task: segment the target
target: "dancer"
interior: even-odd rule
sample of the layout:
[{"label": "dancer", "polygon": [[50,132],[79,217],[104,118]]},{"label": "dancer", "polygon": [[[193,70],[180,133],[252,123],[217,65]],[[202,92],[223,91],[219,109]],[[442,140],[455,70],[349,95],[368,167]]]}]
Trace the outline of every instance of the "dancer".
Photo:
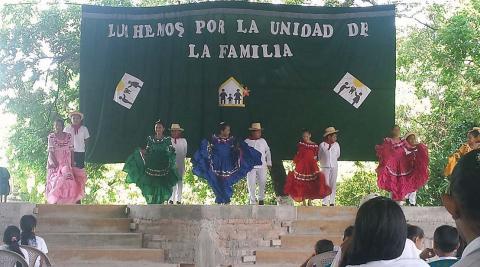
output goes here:
[{"label": "dancer", "polygon": [[46,193],[46,199],[49,204],[74,204],[81,200],[84,196],[84,191],[87,177],[84,169],[74,167],[73,158],[73,143],[72,136],[68,133],[64,133],[64,121],[61,119],[56,119],[54,125],[56,130],[48,136],[48,155],[47,170]]},{"label": "dancer", "polygon": [[[303,202],[304,205],[311,205],[311,200],[316,199],[322,199],[331,193],[331,189],[326,183],[324,174],[319,169],[317,162],[317,157],[319,150],[319,146],[311,140],[311,134],[309,130],[305,129],[302,132],[302,139],[297,146],[297,152],[293,160],[295,167],[294,171],[289,172],[285,186],[285,192],[298,202]],[[308,203],[304,202],[308,199]]]},{"label": "dancer", "polygon": [[467,143],[463,144],[457,151],[448,158],[448,163],[445,168],[444,171],[444,175],[449,177],[452,173],[454,168],[461,157],[474,149],[478,148],[479,147],[476,139],[480,139],[480,131],[475,128],[467,132]]},{"label": "dancer", "polygon": [[184,138],[182,138],[182,132],[185,130],[178,124],[172,124],[170,129],[171,133],[171,141],[173,146],[175,150],[176,160],[176,164],[179,176],[179,180],[176,185],[172,188],[173,192],[169,200],[169,204],[181,204],[182,200],[183,178],[185,171],[185,160],[187,153],[187,140]]},{"label": "dancer", "polygon": [[414,133],[408,133],[400,143],[394,143],[390,140],[386,139],[382,145],[376,147],[379,158],[380,164],[377,169],[378,183],[379,187],[392,193],[392,198],[396,201],[403,201],[405,197],[409,197],[410,205],[416,205],[416,190],[424,186],[428,179],[429,174],[428,167],[429,159],[427,147],[423,144],[418,143]]},{"label": "dancer", "polygon": [[247,182],[249,194],[249,198],[250,204],[257,204],[256,195],[256,185],[258,180],[259,189],[258,198],[258,205],[264,205],[265,189],[266,184],[267,180],[267,169],[271,171],[272,163],[270,149],[265,139],[261,137],[262,135],[262,129],[260,123],[253,123],[249,129],[250,133],[250,137],[245,140],[246,143],[261,153],[261,164],[254,167],[247,175]]},{"label": "dancer", "polygon": [[86,145],[90,137],[87,127],[83,126],[82,123],[84,116],[82,113],[76,111],[71,113],[70,112],[71,125],[65,127],[64,132],[69,133],[73,137],[74,151],[74,166],[78,168],[83,169],[85,165],[85,151]]},{"label": "dancer", "polygon": [[324,173],[327,185],[331,188],[332,193],[328,196],[323,199],[323,206],[335,206],[336,187],[338,172],[338,159],[340,156],[340,146],[337,141],[337,133],[340,132],[333,127],[326,128],[323,136],[324,140],[319,146],[319,152],[318,157],[323,174]]},{"label": "dancer", "polygon": [[7,169],[8,168],[0,167],[0,203],[5,202],[7,202],[7,197],[10,193],[10,183],[9,185],[10,174]]},{"label": "dancer", "polygon": [[127,173],[126,183],[135,183],[141,190],[148,204],[162,204],[170,198],[173,186],[179,181],[179,175],[176,166],[174,149],[169,137],[164,136],[164,125],[160,120],[155,123],[155,135],[147,137],[145,149],[137,148],[128,158],[124,166],[123,171]]},{"label": "dancer", "polygon": [[237,142],[235,138],[230,135],[230,127],[226,122],[221,122],[218,128],[217,134],[213,134],[211,138],[202,140],[199,150],[195,153],[192,159],[193,169],[194,174],[206,180],[212,189],[216,197],[216,203],[223,204],[229,204],[233,193],[233,185],[243,178],[257,165],[262,165],[261,157],[261,153],[256,150],[243,141]]}]

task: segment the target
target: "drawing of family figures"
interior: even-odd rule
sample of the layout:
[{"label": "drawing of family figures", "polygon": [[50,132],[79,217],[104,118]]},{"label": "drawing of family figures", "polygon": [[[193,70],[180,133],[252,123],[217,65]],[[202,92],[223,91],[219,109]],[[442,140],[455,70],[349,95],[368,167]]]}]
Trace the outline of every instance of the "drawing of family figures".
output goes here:
[{"label": "drawing of family figures", "polygon": [[242,94],[238,88],[236,91],[237,92],[233,94],[233,97],[231,93],[229,94],[226,93],[225,89],[222,89],[220,95],[219,93],[220,103],[221,105],[230,104],[234,104],[238,105],[239,104],[243,104],[243,98]]},{"label": "drawing of family figures", "polygon": [[338,93],[339,95],[341,94],[343,90],[350,89],[349,92],[350,95],[353,96],[353,101],[352,105],[358,104],[363,94],[361,91],[359,92],[356,87],[352,86],[349,85],[349,82],[345,82],[340,88]]}]

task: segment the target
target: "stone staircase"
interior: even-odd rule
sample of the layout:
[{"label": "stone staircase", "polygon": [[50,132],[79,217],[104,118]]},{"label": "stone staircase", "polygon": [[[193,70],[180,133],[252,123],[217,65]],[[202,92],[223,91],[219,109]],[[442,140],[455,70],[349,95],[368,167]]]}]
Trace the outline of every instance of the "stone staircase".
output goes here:
[{"label": "stone staircase", "polygon": [[[313,252],[315,243],[321,239],[328,239],[333,241],[335,245],[340,245],[342,241],[344,229],[353,224],[357,209],[349,207],[299,207],[297,210],[297,219],[291,222],[285,222],[289,228],[288,234],[280,236],[278,240],[272,240],[272,247],[256,250],[255,257],[250,260],[255,261],[255,265],[250,264],[249,266],[278,267],[289,267],[298,266],[304,262]],[[249,265],[245,264],[239,266],[247,266]]]},{"label": "stone staircase", "polygon": [[37,234],[44,238],[49,248],[49,255],[55,267],[85,267],[89,266],[102,267],[128,267],[132,266],[157,267],[174,267],[179,265],[165,263],[165,255],[163,249],[147,249],[142,247],[144,234],[130,231],[132,220],[128,216],[128,206],[114,205],[38,205],[36,209],[38,224]]}]

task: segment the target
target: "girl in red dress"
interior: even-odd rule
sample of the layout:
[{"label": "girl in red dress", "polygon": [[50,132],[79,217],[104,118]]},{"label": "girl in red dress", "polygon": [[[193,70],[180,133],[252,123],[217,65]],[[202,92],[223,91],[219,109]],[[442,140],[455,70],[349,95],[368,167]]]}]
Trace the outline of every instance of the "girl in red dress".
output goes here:
[{"label": "girl in red dress", "polygon": [[292,197],[295,201],[299,202],[303,201],[305,206],[305,200],[309,200],[310,205],[310,200],[317,199],[321,199],[331,194],[331,190],[326,183],[324,174],[319,169],[317,162],[318,161],[317,157],[319,149],[319,146],[311,140],[311,134],[309,130],[303,130],[302,139],[297,146],[297,152],[293,160],[295,167],[294,171],[290,171],[288,175],[284,190],[284,192]]},{"label": "girl in red dress", "polygon": [[377,169],[378,185],[380,188],[391,192],[393,201],[403,201],[407,195],[416,191],[420,188],[424,186],[428,179],[429,175],[428,165],[429,163],[428,149],[425,145],[417,142],[416,134],[412,133],[407,134],[403,140],[399,141],[399,126],[394,126],[392,138],[386,138],[383,144],[376,147],[377,155],[379,158],[379,165]]}]

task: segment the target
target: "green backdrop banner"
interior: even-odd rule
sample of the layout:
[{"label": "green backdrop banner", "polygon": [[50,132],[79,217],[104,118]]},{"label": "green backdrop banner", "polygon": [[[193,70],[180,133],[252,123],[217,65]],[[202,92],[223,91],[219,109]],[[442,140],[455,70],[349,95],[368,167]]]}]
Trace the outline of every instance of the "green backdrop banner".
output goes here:
[{"label": "green backdrop banner", "polygon": [[123,162],[136,146],[143,145],[146,136],[153,132],[153,123],[160,117],[169,128],[171,123],[180,123],[188,140],[190,155],[196,150],[201,139],[210,135],[221,120],[229,122],[236,137],[247,137],[250,123],[261,121],[265,136],[276,156],[286,159],[293,158],[302,127],[312,129],[314,141],[321,142],[324,127],[334,126],[340,130],[339,141],[342,147],[342,160],[375,160],[374,146],[395,122],[395,6],[379,6],[363,8],[331,8],[279,5],[242,2],[209,2],[204,3],[148,8],[122,8],[83,6],[81,32],[80,107],[92,136],[87,155],[88,161],[102,163]]}]

